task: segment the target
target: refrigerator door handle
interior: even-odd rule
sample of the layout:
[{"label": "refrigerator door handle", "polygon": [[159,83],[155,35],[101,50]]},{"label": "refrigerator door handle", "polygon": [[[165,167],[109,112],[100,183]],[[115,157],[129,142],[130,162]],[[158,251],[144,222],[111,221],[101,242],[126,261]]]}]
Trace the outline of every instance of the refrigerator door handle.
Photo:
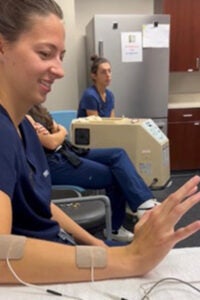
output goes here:
[{"label": "refrigerator door handle", "polygon": [[103,41],[98,41],[98,54],[100,57],[104,57],[104,46]]}]

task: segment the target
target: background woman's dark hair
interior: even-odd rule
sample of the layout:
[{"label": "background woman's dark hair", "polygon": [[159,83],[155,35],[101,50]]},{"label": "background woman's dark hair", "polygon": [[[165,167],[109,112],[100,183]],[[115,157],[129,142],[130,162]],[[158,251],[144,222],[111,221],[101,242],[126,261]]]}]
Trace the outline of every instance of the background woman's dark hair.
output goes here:
[{"label": "background woman's dark hair", "polygon": [[91,72],[92,74],[96,74],[98,70],[100,64],[101,65],[103,63],[108,63],[110,64],[109,60],[103,57],[99,57],[98,55],[94,55],[90,57],[91,61],[93,61],[92,65],[91,66]]},{"label": "background woman's dark hair", "polygon": [[31,27],[33,23],[32,18],[37,15],[38,16],[47,16],[52,13],[57,16],[61,19],[63,19],[63,14],[61,9],[57,3],[53,0],[0,0],[0,32],[4,37],[7,41],[12,42],[16,41],[22,32],[28,31]]},{"label": "background woman's dark hair", "polygon": [[40,104],[34,106],[29,110],[28,115],[29,115],[37,122],[41,124],[47,129],[51,132],[52,132],[54,124],[53,123],[53,119],[52,117],[46,108]]}]

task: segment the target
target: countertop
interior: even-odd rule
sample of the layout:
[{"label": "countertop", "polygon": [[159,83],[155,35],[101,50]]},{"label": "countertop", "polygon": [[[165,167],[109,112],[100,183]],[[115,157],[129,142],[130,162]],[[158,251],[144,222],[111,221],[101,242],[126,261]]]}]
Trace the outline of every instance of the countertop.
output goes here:
[{"label": "countertop", "polygon": [[173,94],[169,95],[169,99],[168,108],[170,109],[187,108],[200,108],[200,93],[192,93],[190,94]]}]

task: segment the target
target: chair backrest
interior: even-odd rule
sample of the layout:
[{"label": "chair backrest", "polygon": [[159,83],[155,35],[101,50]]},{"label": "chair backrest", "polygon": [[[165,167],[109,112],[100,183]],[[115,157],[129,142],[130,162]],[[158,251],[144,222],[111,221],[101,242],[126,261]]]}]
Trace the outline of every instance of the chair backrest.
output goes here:
[{"label": "chair backrest", "polygon": [[62,125],[66,128],[69,133],[70,131],[70,127],[72,120],[76,118],[77,116],[77,111],[75,110],[59,110],[57,111],[51,111],[50,113],[54,120],[58,123]]}]

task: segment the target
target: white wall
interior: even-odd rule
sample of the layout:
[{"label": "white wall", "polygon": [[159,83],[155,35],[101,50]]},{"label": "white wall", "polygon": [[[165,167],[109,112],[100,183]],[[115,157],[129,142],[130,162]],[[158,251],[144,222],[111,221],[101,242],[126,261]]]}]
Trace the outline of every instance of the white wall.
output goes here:
[{"label": "white wall", "polygon": [[47,100],[46,105],[50,110],[68,109],[76,109],[78,104],[78,93],[77,70],[77,65],[76,44],[76,40],[75,38],[76,34],[75,13],[74,0],[56,0],[63,10],[64,14],[64,20],[66,31],[66,52],[63,64],[64,69],[65,73],[65,77],[62,79],[57,81],[54,85],[53,90],[49,95]]},{"label": "white wall", "polygon": [[154,0],[56,0],[63,10],[64,14],[64,19],[66,31],[66,50],[67,50],[63,65],[65,73],[65,77],[55,83],[53,90],[48,97],[46,104],[49,110],[68,109],[76,109],[78,105],[79,97],[82,92],[86,87],[87,66],[86,65],[85,36],[85,27],[94,15],[95,14],[153,14]]}]

